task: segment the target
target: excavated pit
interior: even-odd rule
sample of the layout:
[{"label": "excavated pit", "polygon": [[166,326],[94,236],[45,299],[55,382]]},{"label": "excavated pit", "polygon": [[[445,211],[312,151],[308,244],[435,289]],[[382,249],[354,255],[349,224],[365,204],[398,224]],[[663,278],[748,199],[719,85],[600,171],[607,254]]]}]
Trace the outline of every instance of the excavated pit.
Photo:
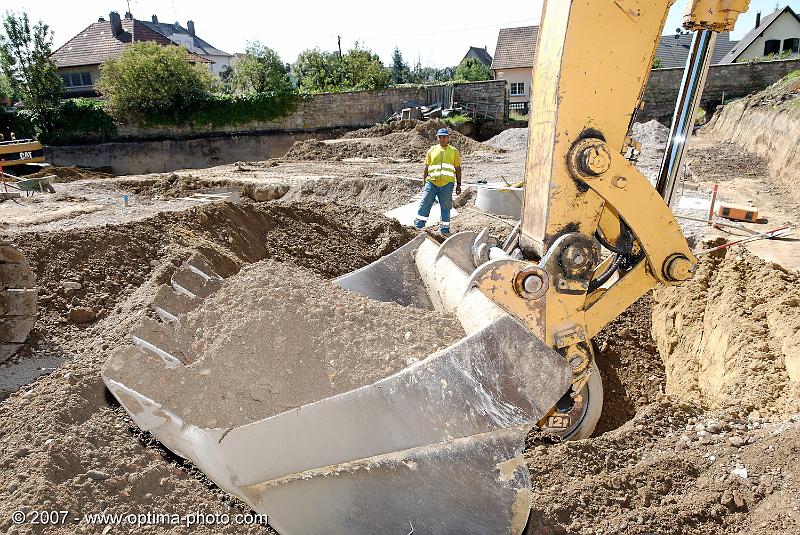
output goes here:
[{"label": "excavated pit", "polygon": [[[192,365],[200,369],[205,358],[221,367],[229,347],[238,352],[276,351],[284,358],[308,359],[290,352],[300,340],[316,348],[332,335],[345,358],[358,342],[326,323],[345,299],[324,280],[349,272],[394,250],[414,236],[412,231],[355,205],[379,211],[396,190],[369,190],[371,186],[323,179],[296,198],[283,190],[281,203],[217,204],[120,225],[14,236],[14,242],[30,260],[40,287],[39,318],[31,339],[15,362],[0,366],[0,378],[25,361],[47,356],[62,364],[34,382],[1,391],[0,434],[0,532],[25,532],[11,523],[11,512],[31,504],[78,513],[247,512],[246,506],[229,498],[189,465],[162,450],[118,409],[108,407],[99,370],[113,352],[127,343],[137,324],[155,321],[151,303],[189,256],[199,251],[227,280],[221,284],[231,292],[213,294],[206,305],[192,310],[183,338],[199,357]],[[744,253],[704,259],[695,280],[682,287],[660,289],[640,300],[596,338],[605,392],[603,416],[592,439],[548,446],[537,443],[525,452],[535,490],[528,533],[789,533],[798,531],[800,421],[788,416],[798,410],[800,308],[799,275]],[[399,310],[377,311],[359,301],[364,307],[346,318],[366,341],[384,332],[403,356],[422,328],[425,354],[442,341],[415,323],[411,329],[397,321]],[[234,410],[238,422],[247,422],[268,399],[241,384],[231,385],[234,398],[208,406]],[[335,392],[364,371],[360,362],[350,362],[334,378],[335,366],[318,360],[310,369],[318,387]],[[268,527],[211,525],[194,527],[193,533],[265,533]],[[54,528],[30,529],[35,533],[101,532],[94,526],[71,523]],[[387,372],[406,364],[369,348],[361,348]],[[505,150],[521,150],[521,134],[513,133],[499,140]],[[297,339],[274,340],[258,334],[286,329]],[[320,293],[323,303],[302,299],[301,287]],[[455,335],[445,318],[437,318],[441,331]],[[147,532],[172,533],[176,529],[160,524]],[[196,187],[174,182],[175,195]],[[302,391],[284,408],[303,402]],[[256,370],[263,363],[251,359],[245,366]],[[277,318],[264,312],[276,307],[283,312]],[[300,377],[285,375],[287,389]],[[211,410],[199,416],[213,424]],[[297,323],[298,309],[310,312]],[[463,221],[466,229],[482,216]]]}]

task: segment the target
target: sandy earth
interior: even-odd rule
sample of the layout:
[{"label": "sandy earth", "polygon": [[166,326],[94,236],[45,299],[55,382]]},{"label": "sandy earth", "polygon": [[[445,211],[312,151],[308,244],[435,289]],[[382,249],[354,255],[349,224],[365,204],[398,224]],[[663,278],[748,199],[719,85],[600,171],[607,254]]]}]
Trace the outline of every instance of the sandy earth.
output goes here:
[{"label": "sandy earth", "polygon": [[[158,345],[161,349],[177,355],[170,345],[186,353],[185,365],[167,371],[162,359],[132,346],[120,348],[112,355],[105,367],[107,376],[132,388],[151,399],[155,399],[189,423],[199,427],[224,429],[249,423],[310,403],[361,387],[388,376],[452,344],[465,335],[454,316],[371,300],[338,287],[307,269],[287,263],[263,261],[244,267],[238,275],[226,279],[218,290],[182,319],[175,328],[151,326],[149,330],[167,330],[168,340]],[[232,369],[247,370],[246,374],[231,374]],[[150,341],[158,338],[158,333],[148,333]]]},{"label": "sandy earth", "polygon": [[[292,309],[309,308],[308,328],[325,321],[342,300],[334,294],[322,304],[280,299],[282,292],[297,297],[296,287],[328,288],[325,280],[361,267],[407,242],[415,232],[375,214],[411,198],[419,185],[372,175],[380,172],[415,177],[422,173],[419,160],[392,159],[246,162],[206,169],[145,176],[85,178],[55,184],[58,192],[0,204],[0,230],[25,252],[39,277],[40,318],[25,349],[0,369],[0,531],[11,533],[264,533],[265,525],[227,526],[218,523],[190,528],[163,524],[141,528],[86,523],[84,513],[209,512],[248,513],[248,507],[226,496],[193,467],[162,448],[133,425],[121,409],[107,399],[98,370],[140,322],[154,318],[150,304],[183,261],[199,250],[225,271],[232,292],[215,297],[216,307],[196,310],[192,325],[219,336],[186,331],[185,338],[219,355],[228,340],[242,343],[242,352],[259,351],[247,337],[253,330],[277,325]],[[800,312],[796,266],[784,268],[738,249],[705,259],[697,278],[684,288],[659,290],[641,300],[596,337],[605,392],[604,412],[594,438],[567,444],[530,443],[527,453],[535,491],[529,533],[786,533],[800,530],[797,476],[800,424],[796,419]],[[690,178],[684,188],[693,195],[706,196],[713,172],[719,171],[724,199],[756,201],[770,223],[799,219],[798,204],[770,176],[734,147],[737,157],[700,137],[689,153]],[[465,182],[521,179],[525,166],[524,129],[501,133],[487,149],[464,154]],[[455,231],[488,225],[500,236],[511,229],[509,222],[479,214],[468,201],[452,224]],[[12,524],[12,511],[69,510],[69,519],[57,528]],[[225,186],[241,189],[243,202],[206,204],[181,198],[201,189]],[[390,328],[398,348],[406,347],[408,327],[398,320]],[[639,160],[644,169],[658,159],[657,147],[648,145]],[[265,274],[287,281],[302,278],[296,285],[258,285]],[[320,385],[337,388],[328,366],[318,368]],[[776,242],[763,241],[746,248],[766,257]],[[797,247],[786,241],[777,260],[790,262]],[[372,129],[350,140],[373,139],[385,132]],[[699,241],[707,238],[708,226],[691,226]],[[661,132],[651,124],[641,135],[657,139]],[[219,328],[222,311],[238,320]],[[296,345],[287,337],[276,350],[287,351]],[[287,261],[312,271],[306,278]],[[323,329],[309,339],[324,344]],[[274,318],[266,310],[284,310]]]}]

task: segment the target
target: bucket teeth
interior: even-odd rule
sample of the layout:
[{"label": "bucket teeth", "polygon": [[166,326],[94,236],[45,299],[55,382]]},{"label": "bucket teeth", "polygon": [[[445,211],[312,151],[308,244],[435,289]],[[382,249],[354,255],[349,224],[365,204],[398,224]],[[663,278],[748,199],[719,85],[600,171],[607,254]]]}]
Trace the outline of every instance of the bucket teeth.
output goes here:
[{"label": "bucket teeth", "polygon": [[213,272],[210,274],[195,266],[189,263],[185,263],[176,270],[171,279],[172,286],[175,291],[188,297],[194,297],[205,298],[215,292],[220,288],[222,279]]},{"label": "bucket teeth", "polygon": [[179,316],[187,313],[198,307],[202,301],[201,299],[177,292],[171,287],[164,286],[159,290],[154,299],[153,306],[163,321],[176,321]]},{"label": "bucket teeth", "polygon": [[35,277],[26,258],[18,249],[5,242],[0,242],[0,363],[15,353],[26,339],[36,320],[37,294]]},{"label": "bucket teeth", "polygon": [[148,318],[142,321],[134,330],[131,334],[131,338],[134,344],[144,350],[149,351],[158,356],[166,363],[168,367],[173,367],[181,363],[185,364],[192,360],[181,345],[175,338],[175,330],[169,324],[165,324]]}]

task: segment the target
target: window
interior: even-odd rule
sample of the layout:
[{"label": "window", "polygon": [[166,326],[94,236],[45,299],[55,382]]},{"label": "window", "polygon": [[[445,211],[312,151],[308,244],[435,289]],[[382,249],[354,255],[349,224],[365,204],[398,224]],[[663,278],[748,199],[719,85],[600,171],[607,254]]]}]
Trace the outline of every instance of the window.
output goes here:
[{"label": "window", "polygon": [[73,73],[68,73],[60,75],[64,84],[65,88],[75,88],[92,86],[91,76],[90,72],[75,72]]},{"label": "window", "polygon": [[780,51],[781,41],[776,39],[766,40],[764,47],[764,54],[765,56],[773,54],[777,54],[781,52]]},{"label": "window", "polygon": [[525,94],[525,86],[524,82],[512,82],[510,85],[510,96],[519,96]]},{"label": "window", "polygon": [[783,40],[783,51],[786,52],[796,53],[800,52],[800,38],[791,38]]}]

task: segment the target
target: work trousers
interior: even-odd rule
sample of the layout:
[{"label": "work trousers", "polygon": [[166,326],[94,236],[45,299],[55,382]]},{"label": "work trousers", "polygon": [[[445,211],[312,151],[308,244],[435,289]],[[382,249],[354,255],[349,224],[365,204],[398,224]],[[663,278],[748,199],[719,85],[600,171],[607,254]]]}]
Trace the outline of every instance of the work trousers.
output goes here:
[{"label": "work trousers", "polygon": [[455,185],[453,182],[441,186],[437,186],[430,181],[426,181],[423,191],[423,195],[415,222],[416,228],[424,228],[429,216],[434,201],[438,199],[441,213],[441,231],[445,233],[449,232],[450,222],[450,215],[453,200],[452,197]]}]

